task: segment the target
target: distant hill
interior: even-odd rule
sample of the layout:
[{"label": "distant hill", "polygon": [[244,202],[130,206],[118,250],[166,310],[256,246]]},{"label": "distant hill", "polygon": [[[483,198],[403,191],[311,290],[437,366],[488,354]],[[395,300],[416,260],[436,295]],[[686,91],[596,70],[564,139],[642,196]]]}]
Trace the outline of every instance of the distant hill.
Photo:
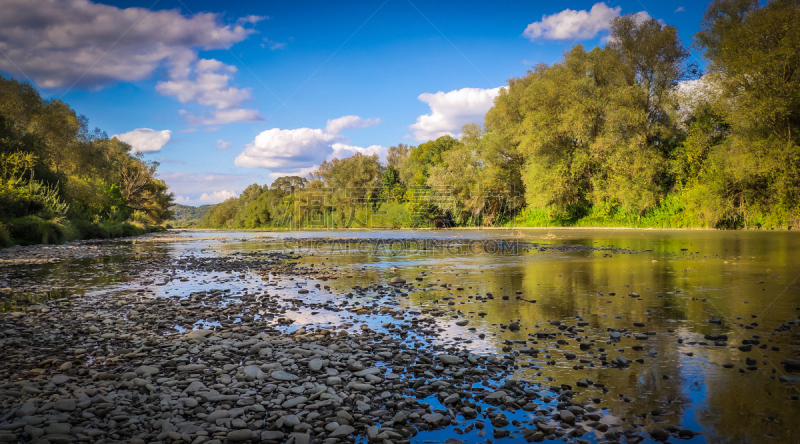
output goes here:
[{"label": "distant hill", "polygon": [[174,217],[166,223],[175,227],[191,227],[195,226],[204,218],[206,214],[212,207],[212,205],[204,205],[196,207],[192,206],[177,204],[173,204],[170,208],[174,213]]}]

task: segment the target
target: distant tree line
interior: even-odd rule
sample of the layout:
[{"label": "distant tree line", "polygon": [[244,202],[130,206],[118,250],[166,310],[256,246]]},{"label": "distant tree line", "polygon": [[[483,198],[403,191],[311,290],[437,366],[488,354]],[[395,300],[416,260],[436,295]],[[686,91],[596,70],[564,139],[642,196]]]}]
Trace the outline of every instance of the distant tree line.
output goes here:
[{"label": "distant tree line", "polygon": [[239,196],[211,208],[203,222],[204,226],[237,228],[290,227],[456,225],[617,225],[647,227],[800,227],[800,1],[715,0],[709,6],[694,45],[706,58],[705,74],[689,61],[690,53],[673,28],[653,19],[642,21],[631,15],[614,19],[608,44],[588,51],[580,44],[567,51],[559,63],[538,65],[523,77],[511,79],[486,115],[484,126],[466,125],[459,139],[445,136],[412,148],[403,144],[390,148],[385,165],[375,156],[361,155],[325,162],[307,178],[285,177],[268,186],[251,185]]},{"label": "distant tree line", "polygon": [[180,227],[185,228],[194,227],[203,220],[208,212],[213,207],[210,204],[198,206],[197,207],[193,206],[174,203],[169,208],[172,213],[170,219],[165,221],[165,223],[173,227]]},{"label": "distant tree line", "polygon": [[129,145],[107,135],[98,129],[90,130],[86,119],[60,100],[45,100],[30,84],[0,77],[0,246],[16,243],[53,243],[71,239],[95,237],[114,237],[139,233],[152,229],[170,216],[172,197],[163,181],[154,177],[158,162],[147,162],[139,155],[133,155]]}]

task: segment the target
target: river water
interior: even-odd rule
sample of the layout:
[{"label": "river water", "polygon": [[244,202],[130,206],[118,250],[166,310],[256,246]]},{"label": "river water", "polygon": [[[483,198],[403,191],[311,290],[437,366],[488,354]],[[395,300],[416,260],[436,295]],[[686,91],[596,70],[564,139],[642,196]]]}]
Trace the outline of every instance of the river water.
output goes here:
[{"label": "river water", "polygon": [[[47,290],[50,295],[128,293],[144,289],[155,296],[175,296],[203,289],[220,288],[236,293],[269,285],[284,297],[323,301],[342,297],[355,287],[387,282],[395,276],[414,284],[417,290],[385,303],[415,308],[440,308],[449,313],[441,318],[439,340],[446,344],[467,347],[479,353],[510,353],[524,343],[540,349],[538,356],[518,355],[518,378],[577,387],[579,379],[592,381],[575,400],[587,401],[596,397],[612,423],[649,425],[674,425],[702,434],[686,441],[713,443],[800,442],[800,377],[787,371],[780,361],[798,358],[800,346],[800,232],[616,230],[546,230],[358,231],[282,232],[193,231],[172,233],[168,242],[142,240],[98,244],[99,255],[44,264],[7,265],[0,269],[0,287],[10,287],[12,296],[3,298],[7,310],[22,296]],[[150,257],[222,257],[261,251],[295,251],[300,265],[316,267],[337,279],[301,282],[265,282],[258,274],[201,272],[181,275],[178,269],[148,270],[139,266]],[[358,325],[351,313],[318,309],[287,312],[294,329],[307,325]],[[594,341],[591,351],[580,350],[577,341],[549,342],[545,334],[559,332],[558,322],[582,326],[584,342]],[[484,441],[474,433],[458,436],[452,427],[442,431],[419,433],[413,442],[443,441],[452,435],[468,442]],[[611,357],[622,355],[634,362],[627,368],[601,367],[592,359],[599,346]],[[372,239],[368,242],[330,243],[328,239]],[[519,323],[519,332],[504,328],[513,322]],[[204,325],[174,325],[181,331]],[[744,341],[751,344],[750,351],[739,350]],[[373,319],[371,327],[380,328],[381,319]],[[615,332],[621,333],[620,341],[610,341]],[[500,442],[525,442],[521,437]],[[574,352],[578,359],[564,358]]]}]

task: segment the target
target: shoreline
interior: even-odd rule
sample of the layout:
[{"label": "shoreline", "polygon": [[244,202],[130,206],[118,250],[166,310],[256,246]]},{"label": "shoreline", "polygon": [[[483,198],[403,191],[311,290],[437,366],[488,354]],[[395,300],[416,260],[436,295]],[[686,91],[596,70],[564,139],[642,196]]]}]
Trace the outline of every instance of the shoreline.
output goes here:
[{"label": "shoreline", "polygon": [[461,227],[439,228],[365,228],[357,227],[353,228],[307,229],[261,228],[207,228],[185,227],[173,227],[166,231],[211,231],[230,232],[234,231],[251,232],[311,232],[344,231],[366,232],[375,231],[411,231],[432,232],[463,231],[504,231],[527,230],[569,230],[573,231],[582,230],[623,231],[702,231],[725,232],[780,232],[799,231],[791,229],[759,229],[753,228],[743,229],[691,228],[661,228],[651,227],[647,228],[627,227],[584,227],[562,226],[553,226],[549,227]]}]

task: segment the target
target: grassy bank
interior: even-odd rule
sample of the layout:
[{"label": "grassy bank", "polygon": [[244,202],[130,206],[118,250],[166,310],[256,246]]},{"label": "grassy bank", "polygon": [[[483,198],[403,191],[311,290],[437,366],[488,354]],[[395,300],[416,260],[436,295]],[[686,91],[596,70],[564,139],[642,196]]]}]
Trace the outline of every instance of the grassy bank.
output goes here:
[{"label": "grassy bank", "polygon": [[[565,214],[541,208],[523,208],[515,217],[490,225],[499,228],[604,228],[661,229],[772,229],[783,230],[800,229],[800,221],[777,211],[767,215],[754,212],[743,214],[732,214],[722,218],[708,215],[688,205],[677,196],[669,196],[655,207],[641,214],[596,206],[574,210]],[[288,230],[305,229],[394,229],[437,228],[456,227],[461,228],[486,228],[480,224],[457,224],[446,212],[434,220],[428,220],[422,215],[412,213],[408,203],[390,203],[369,211],[363,208],[348,214],[344,211],[330,210],[318,213],[311,224],[310,218],[294,217],[284,217],[265,224],[252,224],[249,219],[233,217],[216,223],[208,218],[185,221],[175,228],[247,229]]]},{"label": "grassy bank", "polygon": [[641,214],[615,210],[609,211],[601,207],[593,206],[582,212],[560,216],[554,215],[544,209],[524,209],[511,221],[504,223],[503,226],[528,227],[564,227],[587,228],[638,228],[683,229],[754,229],[785,230],[800,229],[800,221],[787,212],[775,211],[768,213],[753,211],[746,213],[731,213],[723,217],[712,215],[688,205],[678,196],[670,195],[657,206]]},{"label": "grassy bank", "polygon": [[27,216],[0,222],[0,247],[7,247],[15,245],[50,244],[59,244],[74,240],[97,239],[109,239],[141,235],[146,233],[166,230],[161,226],[148,225],[138,222],[107,222],[95,223],[81,220],[67,221],[46,220],[33,216]]}]

